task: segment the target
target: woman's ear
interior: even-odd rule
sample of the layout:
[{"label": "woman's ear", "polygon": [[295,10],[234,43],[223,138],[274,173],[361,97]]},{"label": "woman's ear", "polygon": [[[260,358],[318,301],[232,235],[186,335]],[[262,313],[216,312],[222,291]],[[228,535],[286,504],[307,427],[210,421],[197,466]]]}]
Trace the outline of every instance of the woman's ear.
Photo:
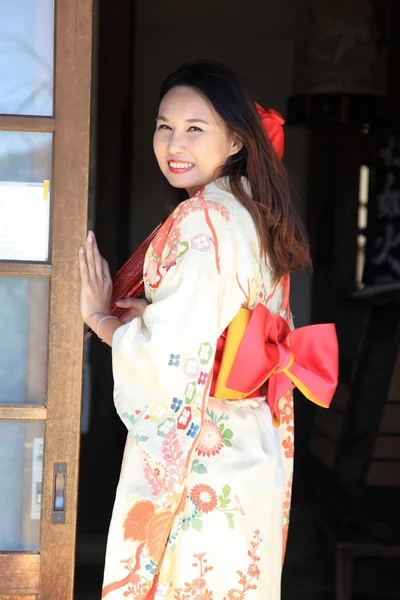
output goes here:
[{"label": "woman's ear", "polygon": [[231,150],[228,156],[232,156],[238,153],[243,147],[243,143],[236,133],[234,133],[233,135],[232,133],[231,144]]}]

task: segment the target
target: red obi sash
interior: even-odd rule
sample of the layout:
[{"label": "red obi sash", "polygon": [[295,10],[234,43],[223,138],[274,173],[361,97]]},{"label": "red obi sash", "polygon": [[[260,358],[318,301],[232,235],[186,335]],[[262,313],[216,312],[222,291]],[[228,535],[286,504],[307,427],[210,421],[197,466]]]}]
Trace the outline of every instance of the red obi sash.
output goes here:
[{"label": "red obi sash", "polygon": [[[217,397],[225,397],[221,385],[222,378],[220,374],[222,361],[223,361],[224,351],[226,348],[227,338],[229,327],[228,327],[219,338],[217,342],[216,351],[214,362],[212,380],[210,390],[210,396]],[[266,390],[266,385],[262,385],[253,392],[243,396],[238,390],[233,394],[236,398],[228,398],[232,400],[245,397],[248,398],[258,397],[264,395]],[[217,381],[219,381],[218,389],[217,386]]]},{"label": "red obi sash", "polygon": [[213,379],[210,394],[215,397],[235,400],[261,395],[262,386],[267,382],[267,400],[275,424],[280,423],[279,399],[296,386],[309,400],[328,409],[338,382],[338,343],[334,324],[323,324],[304,327],[291,331],[285,320],[279,315],[273,315],[263,304],[258,304],[253,312],[242,308],[222,335],[218,340]]},{"label": "red obi sash", "polygon": [[[278,400],[296,386],[309,400],[323,407],[329,407],[338,382],[338,346],[335,328],[333,324],[312,325],[292,331],[282,317],[273,314],[261,303],[252,311],[241,308],[224,333],[220,336],[217,345],[212,384],[210,393],[213,397],[235,400],[263,395],[264,390],[267,389],[267,399],[275,425],[280,422]],[[139,297],[144,294],[143,273],[143,263],[147,249],[160,227],[159,225],[141,245],[115,276],[111,311],[113,315],[121,317],[127,310],[114,305],[117,300],[127,297]]]}]

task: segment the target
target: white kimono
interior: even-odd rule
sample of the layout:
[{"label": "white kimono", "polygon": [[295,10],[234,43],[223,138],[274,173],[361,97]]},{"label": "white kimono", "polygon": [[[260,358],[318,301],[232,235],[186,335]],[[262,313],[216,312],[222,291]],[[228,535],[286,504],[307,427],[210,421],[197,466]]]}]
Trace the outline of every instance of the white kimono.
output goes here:
[{"label": "white kimono", "polygon": [[269,269],[261,259],[256,228],[249,213],[224,187],[220,180],[201,188],[194,197],[181,203],[164,224],[148,250],[144,267],[146,295],[150,304],[142,316],[116,330],[113,341],[113,364],[116,410],[128,429],[127,440],[108,540],[102,598],[140,600],[279,600],[282,560],[288,527],[293,460],[293,401],[291,392],[280,400],[281,424],[275,428],[265,396],[231,402],[209,396],[217,341],[242,306],[252,309],[261,302],[274,314],[278,313],[289,321],[289,276],[273,287]]}]

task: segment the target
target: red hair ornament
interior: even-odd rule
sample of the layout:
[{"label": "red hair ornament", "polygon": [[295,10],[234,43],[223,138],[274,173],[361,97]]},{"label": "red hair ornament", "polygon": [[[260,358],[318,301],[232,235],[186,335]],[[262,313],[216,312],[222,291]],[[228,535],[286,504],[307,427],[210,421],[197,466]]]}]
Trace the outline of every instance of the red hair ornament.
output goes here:
[{"label": "red hair ornament", "polygon": [[285,121],[281,114],[277,111],[271,108],[266,111],[263,109],[261,105],[256,102],[255,104],[258,114],[260,115],[263,126],[279,158],[282,158],[284,153],[284,136],[283,125]]}]

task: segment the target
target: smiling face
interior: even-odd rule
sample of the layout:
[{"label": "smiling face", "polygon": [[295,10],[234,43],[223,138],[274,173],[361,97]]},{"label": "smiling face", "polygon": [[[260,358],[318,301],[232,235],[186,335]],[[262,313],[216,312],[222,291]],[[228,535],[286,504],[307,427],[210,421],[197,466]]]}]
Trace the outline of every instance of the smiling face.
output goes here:
[{"label": "smiling face", "polygon": [[186,86],[180,86],[171,89],[163,98],[160,105],[153,142],[154,150],[159,166],[162,172],[173,187],[186,189],[191,197],[198,188],[215,180],[228,158],[240,151],[242,145],[235,135],[229,132],[224,122],[202,95],[194,89]]}]

